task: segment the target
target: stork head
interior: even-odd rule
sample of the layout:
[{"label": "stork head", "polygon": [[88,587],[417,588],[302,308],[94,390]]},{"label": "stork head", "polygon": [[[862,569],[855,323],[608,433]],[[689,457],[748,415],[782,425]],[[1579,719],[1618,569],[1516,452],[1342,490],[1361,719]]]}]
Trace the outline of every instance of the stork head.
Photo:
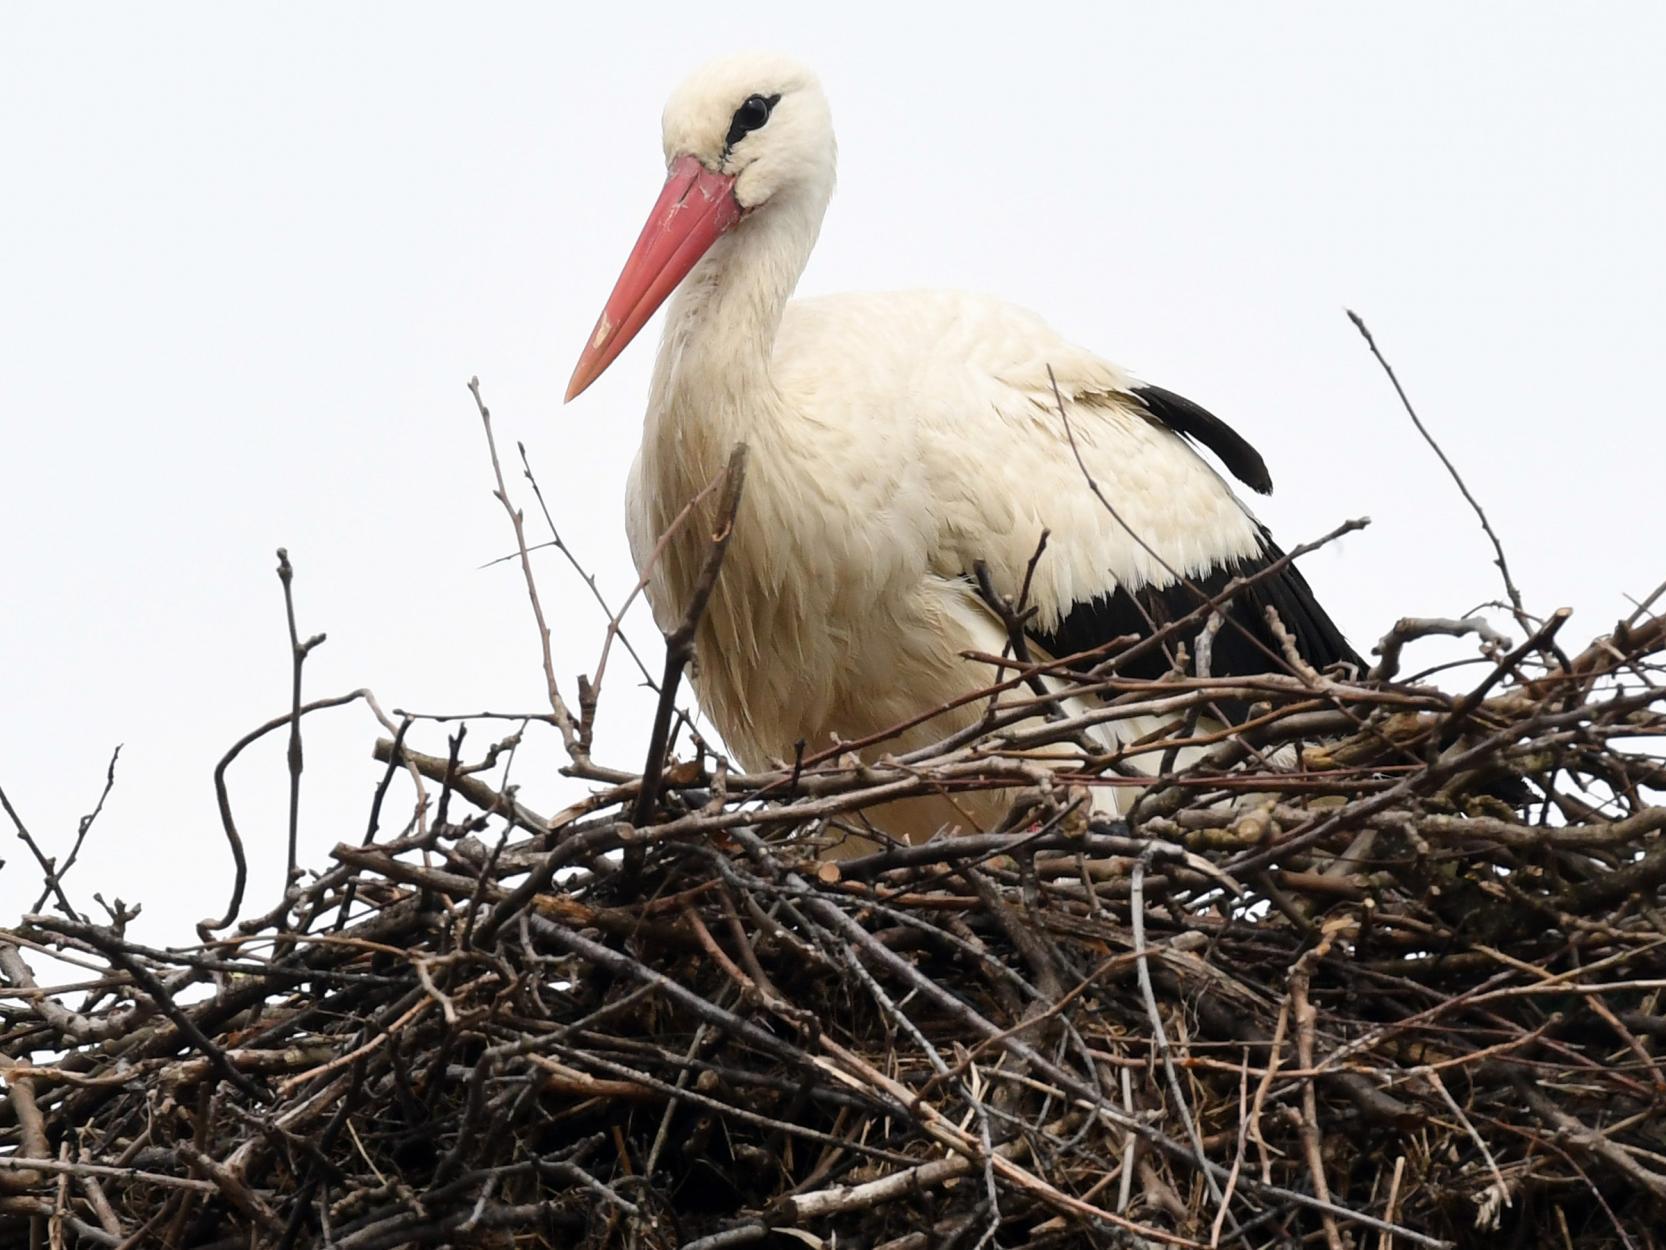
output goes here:
[{"label": "stork head", "polygon": [[698,69],[673,92],[662,115],[662,135],[669,176],[578,362],[565,397],[570,401],[600,376],[699,260],[722,237],[746,218],[809,205],[818,213],[832,191],[835,147],[827,102],[814,75],[799,64],[779,55],[745,54],[723,58]]},{"label": "stork head", "polygon": [[705,65],[680,84],[668,100],[662,116],[662,141],[668,168],[684,157],[694,156],[705,169],[730,179],[734,197],[744,213],[758,209],[782,193],[823,194],[830,190],[833,173],[834,141],[827,103],[817,79],[807,68],[781,55],[749,53],[726,57]]}]

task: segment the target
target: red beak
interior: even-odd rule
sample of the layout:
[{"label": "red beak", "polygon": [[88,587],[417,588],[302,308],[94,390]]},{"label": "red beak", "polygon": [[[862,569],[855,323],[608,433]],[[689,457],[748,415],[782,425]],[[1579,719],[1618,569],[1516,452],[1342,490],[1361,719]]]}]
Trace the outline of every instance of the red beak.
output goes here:
[{"label": "red beak", "polygon": [[600,376],[716,240],[738,221],[742,211],[733,193],[733,176],[709,172],[696,158],[687,154],[674,160],[666,183],[576,365],[565,398],[569,402]]}]

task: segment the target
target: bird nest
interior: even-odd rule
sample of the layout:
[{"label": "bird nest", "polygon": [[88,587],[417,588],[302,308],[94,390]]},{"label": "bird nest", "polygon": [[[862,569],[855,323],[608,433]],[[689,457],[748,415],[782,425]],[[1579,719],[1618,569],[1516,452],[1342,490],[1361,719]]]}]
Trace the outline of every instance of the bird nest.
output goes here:
[{"label": "bird nest", "polygon": [[[0,934],[6,1102],[0,1116],[0,1239],[5,1245],[682,1247],[1191,1246],[1657,1245],[1666,1212],[1665,922],[1666,770],[1640,740],[1666,733],[1662,623],[1632,620],[1574,657],[1557,647],[1558,614],[1510,652],[1488,640],[1484,674],[1459,695],[1393,676],[1408,639],[1473,623],[1401,622],[1372,680],[1306,673],[1243,682],[1186,677],[1118,682],[1103,715],[1172,712],[1178,741],[1194,708],[1230,697],[1250,704],[1250,723],[1144,791],[1125,821],[1089,816],[1087,786],[1115,783],[1116,759],[1079,773],[1045,771],[1002,730],[900,761],[808,757],[777,773],[742,777],[700,752],[642,779],[575,764],[598,788],[557,817],[532,813],[491,777],[515,738],[470,761],[459,734],[446,758],[388,739],[369,832],[293,883],[267,916],[206,926],[200,946],[156,950],[129,937],[126,913],[83,916],[49,865],[47,910]],[[882,800],[994,786],[1016,796],[1004,828],[826,859]],[[410,825],[379,831],[390,783],[405,774],[427,792]],[[45,958],[74,966],[74,984],[36,985]]]},{"label": "bird nest", "polygon": [[[569,709],[559,692],[524,528],[491,445],[494,475],[539,627],[550,707],[486,750],[423,755],[406,739],[421,716],[386,717],[368,691],[302,703],[302,666],[321,639],[297,634],[289,561],[279,553],[295,677],[291,710],[244,735],[215,770],[223,825],[238,868],[230,905],[187,949],[140,944],[119,901],[95,920],[64,885],[98,809],[59,864],[0,799],[45,877],[35,910],[0,938],[0,1244],[37,1246],[386,1248],[427,1245],[716,1250],[720,1247],[1433,1246],[1659,1247],[1666,1222],[1666,916],[1666,763],[1665,621],[1640,610],[1577,655],[1558,644],[1568,614],[1529,618],[1505,575],[1524,640],[1512,647],[1478,620],[1405,620],[1381,641],[1372,673],[1313,672],[1291,646],[1274,677],[1209,678],[1208,644],[1245,579],[1134,645],[1033,665],[1022,656],[1020,604],[990,603],[1015,632],[975,731],[901,757],[831,750],[759,776],[734,773],[677,711],[677,687],[736,512],[744,461],[707,489],[715,533],[690,613],[671,635],[644,767],[614,771],[594,761],[591,738],[609,648]],[[360,699],[389,727],[366,830],[310,875],[295,862],[304,718]],[[277,731],[290,736],[290,875],[274,909],[239,922],[247,877],[227,771],[244,747]],[[1013,799],[998,829],[889,846],[867,815],[901,798],[994,789]],[[588,797],[551,817],[528,810],[507,778],[531,721],[553,726]],[[1482,653],[1457,694],[1399,672],[1404,647],[1430,634],[1476,635]],[[1083,729],[1135,715],[1168,729],[1107,754]],[[1162,644],[1174,671],[1154,681],[1119,677],[1119,665]],[[1040,672],[1100,697],[1073,717],[1051,699]],[[1127,786],[1126,820],[1095,814],[1093,789]],[[401,776],[416,793],[409,821],[383,820]],[[1202,713],[1242,708],[1235,732]]]}]

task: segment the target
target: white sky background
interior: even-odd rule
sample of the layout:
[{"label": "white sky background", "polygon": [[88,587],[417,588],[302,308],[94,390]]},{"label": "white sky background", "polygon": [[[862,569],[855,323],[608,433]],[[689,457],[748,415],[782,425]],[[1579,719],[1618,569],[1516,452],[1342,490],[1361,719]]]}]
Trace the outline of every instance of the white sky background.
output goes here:
[{"label": "white sky background", "polygon": [[[370,685],[388,707],[455,712],[542,707],[536,640],[515,566],[477,567],[511,548],[465,380],[479,373],[507,456],[524,439],[564,535],[616,601],[634,581],[622,531],[622,484],[635,444],[658,323],[572,408],[559,405],[568,372],[661,183],[658,112],[675,79],[734,39],[793,52],[820,68],[841,140],[840,185],[803,291],[943,285],[995,291],[1042,312],[1071,337],[1216,411],[1261,447],[1280,490],[1257,508],[1288,546],[1361,514],[1374,526],[1304,565],[1322,598],[1363,651],[1401,614],[1458,614],[1498,592],[1485,540],[1341,311],[1359,309],[1502,534],[1531,607],[1573,606],[1575,643],[1604,629],[1662,577],[1660,339],[1666,327],[1666,6],[1635,5],[998,5],[911,10],[894,3],[805,7],[312,5],[78,9],[10,4],[0,11],[0,782],[38,838],[60,855],[98,792],[111,746],[125,742],[116,789],[67,888],[145,902],[141,937],[177,941],[224,904],[231,878],[210,772],[237,735],[288,708],[289,659],[273,549],[290,548],[302,634],[329,633],[305,669],[308,698]],[[360,838],[374,781],[372,717],[355,708],[307,719],[302,860],[321,867],[332,843]],[[280,888],[286,785],[281,732],[233,766],[233,796],[253,863],[247,913],[267,908]],[[563,680],[593,664],[604,621],[554,552],[538,557]],[[621,654],[612,665],[598,740],[604,762],[639,764],[648,712]],[[0,820],[0,918],[32,903],[39,874]],[[526,801],[549,810],[565,792],[548,732],[516,764]],[[443,732],[427,726],[412,743],[443,754]]]}]

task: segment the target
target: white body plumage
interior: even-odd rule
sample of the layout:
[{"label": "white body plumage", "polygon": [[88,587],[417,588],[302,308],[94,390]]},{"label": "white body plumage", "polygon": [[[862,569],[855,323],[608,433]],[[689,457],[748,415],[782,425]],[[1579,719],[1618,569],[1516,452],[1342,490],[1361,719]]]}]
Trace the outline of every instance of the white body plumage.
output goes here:
[{"label": "white body plumage", "polygon": [[[999,652],[1008,639],[967,574],[981,560],[1001,593],[1015,596],[1044,529],[1051,535],[1028,592],[1040,637],[1095,600],[1239,567],[1268,554],[1264,530],[1181,432],[1163,423],[1127,373],[1062,339],[1036,316],[991,298],[959,293],[913,292],[788,300],[814,244],[833,185],[834,140],[819,86],[801,67],[773,58],[737,58],[702,70],[671,98],[663,129],[672,178],[574,375],[575,394],[602,370],[670,288],[656,266],[671,255],[672,283],[686,274],[670,306],[626,506],[629,540],[640,568],[680,511],[719,474],[737,441],[750,446],[745,496],[724,567],[698,635],[695,683],[701,703],[738,759],[750,769],[791,758],[799,740],[812,750],[877,733],[988,684],[990,667],[963,658],[966,651]],[[704,515],[680,529],[649,570],[647,593],[660,626],[671,629],[685,613],[708,542],[711,501]],[[893,753],[933,741],[969,722],[981,710],[972,704],[916,725],[883,745]],[[916,805],[898,831],[916,836],[969,811]],[[1117,512],[1095,497],[1069,443],[1072,433],[1083,463]]]}]

